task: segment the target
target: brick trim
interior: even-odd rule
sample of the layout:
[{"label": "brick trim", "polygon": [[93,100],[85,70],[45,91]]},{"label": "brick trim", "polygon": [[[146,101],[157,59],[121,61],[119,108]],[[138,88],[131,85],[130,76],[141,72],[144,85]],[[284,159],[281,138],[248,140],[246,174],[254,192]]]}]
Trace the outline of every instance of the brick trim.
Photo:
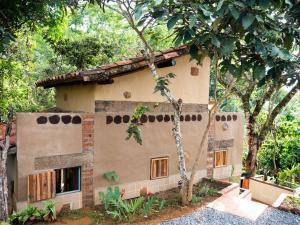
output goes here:
[{"label": "brick trim", "polygon": [[[82,202],[82,206],[85,207],[90,207],[94,205],[93,184],[93,172],[94,162],[93,160],[83,165],[82,164],[81,173],[81,180]],[[92,154],[92,159],[94,155],[94,130],[95,116],[91,115],[85,115],[87,116],[82,116],[82,152],[84,153],[88,153]]]}]

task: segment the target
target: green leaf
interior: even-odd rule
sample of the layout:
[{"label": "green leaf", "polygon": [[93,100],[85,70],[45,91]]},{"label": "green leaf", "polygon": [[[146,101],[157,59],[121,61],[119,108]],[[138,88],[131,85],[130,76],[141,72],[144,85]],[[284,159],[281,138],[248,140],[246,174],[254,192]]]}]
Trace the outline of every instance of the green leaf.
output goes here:
[{"label": "green leaf", "polygon": [[134,16],[135,20],[139,20],[141,18],[143,10],[143,5],[137,5],[136,9],[135,7]]},{"label": "green leaf", "polygon": [[190,46],[189,52],[192,58],[195,59],[198,57],[199,50],[197,46],[194,44]]},{"label": "green leaf", "polygon": [[245,30],[249,28],[251,26],[255,19],[255,16],[253,14],[249,13],[247,13],[242,19],[242,23],[243,27]]},{"label": "green leaf", "polygon": [[212,44],[216,46],[218,48],[219,48],[221,44],[218,38],[214,35],[212,38]]},{"label": "green leaf", "polygon": [[222,40],[221,41],[221,50],[224,55],[227,56],[231,54],[235,46],[235,43],[233,39],[227,38]]},{"label": "green leaf", "polygon": [[222,8],[224,1],[225,0],[220,0],[218,3],[216,11],[217,10],[218,11]]},{"label": "green leaf", "polygon": [[194,27],[197,21],[197,17],[195,15],[191,15],[189,18],[189,28],[190,28]]},{"label": "green leaf", "polygon": [[259,80],[261,80],[265,75],[265,73],[266,69],[264,65],[256,64],[254,67],[253,72],[255,77]]},{"label": "green leaf", "polygon": [[268,0],[259,0],[259,3],[260,7],[264,8],[268,7],[270,1]]},{"label": "green leaf", "polygon": [[172,17],[168,20],[167,25],[168,30],[172,29],[175,25],[179,19],[179,17],[178,16],[174,16]]},{"label": "green leaf", "polygon": [[229,9],[231,14],[236,20],[240,17],[240,13],[233,5],[229,5]]}]

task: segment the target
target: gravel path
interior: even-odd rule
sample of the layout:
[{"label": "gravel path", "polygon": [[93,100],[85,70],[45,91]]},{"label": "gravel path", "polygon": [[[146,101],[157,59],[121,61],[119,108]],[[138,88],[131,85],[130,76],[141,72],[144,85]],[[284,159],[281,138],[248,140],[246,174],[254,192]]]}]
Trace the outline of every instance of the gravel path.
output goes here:
[{"label": "gravel path", "polygon": [[161,223],[161,225],[300,225],[300,216],[289,213],[272,208],[269,207],[256,221],[254,221],[240,217],[227,213],[221,212],[214,209],[208,208],[203,209],[186,216],[181,217],[173,220]]}]

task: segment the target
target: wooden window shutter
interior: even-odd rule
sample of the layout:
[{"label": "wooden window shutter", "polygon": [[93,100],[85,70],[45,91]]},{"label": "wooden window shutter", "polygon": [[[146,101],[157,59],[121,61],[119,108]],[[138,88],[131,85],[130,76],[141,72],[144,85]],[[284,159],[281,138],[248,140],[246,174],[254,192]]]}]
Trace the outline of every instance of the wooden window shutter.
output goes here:
[{"label": "wooden window shutter", "polygon": [[150,178],[153,179],[163,178],[168,176],[169,171],[169,158],[167,157],[163,157],[161,158],[157,158],[151,159],[151,171]]},{"label": "wooden window shutter", "polygon": [[226,166],[227,164],[227,150],[222,150],[220,151],[215,151],[215,167],[217,167]]},{"label": "wooden window shutter", "polygon": [[28,202],[31,203],[39,201],[48,199],[56,197],[55,196],[55,171],[47,171],[49,172],[44,172],[36,174],[29,175],[28,178]]}]

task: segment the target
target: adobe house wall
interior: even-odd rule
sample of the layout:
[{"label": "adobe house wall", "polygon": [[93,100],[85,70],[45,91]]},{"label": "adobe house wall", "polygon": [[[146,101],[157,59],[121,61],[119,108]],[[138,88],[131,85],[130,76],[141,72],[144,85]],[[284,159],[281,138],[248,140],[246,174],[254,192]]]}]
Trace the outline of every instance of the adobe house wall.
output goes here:
[{"label": "adobe house wall", "polygon": [[57,107],[67,111],[89,112],[94,112],[95,104],[95,85],[93,84],[87,84],[83,85],[82,83],[82,85],[60,86],[56,87],[56,105]]},{"label": "adobe house wall", "polygon": [[221,179],[230,177],[231,175],[236,176],[240,175],[242,172],[242,166],[243,144],[243,129],[244,131],[243,122],[243,113],[229,112],[225,112],[221,113],[217,113],[214,120],[213,129],[214,130],[213,147],[211,148],[209,147],[210,152],[224,149],[228,149],[227,162],[227,166],[215,168],[213,170],[213,177],[216,179]]},{"label": "adobe house wall", "polygon": [[[145,68],[125,76],[120,76],[113,79],[114,83],[105,85],[95,84],[64,86],[60,86],[56,87],[56,97],[57,107],[66,110],[73,110],[87,112],[95,112],[95,101],[122,101],[141,102],[163,102],[166,100],[157,93],[153,93],[154,91],[155,83],[149,69]],[[179,98],[182,98],[184,103],[208,104],[209,84],[209,68],[210,62],[208,57],[203,60],[202,65],[197,65],[196,60],[190,61],[190,55],[185,55],[174,59],[176,60],[176,65],[171,67],[162,68],[158,69],[158,74],[165,75],[172,72],[176,74],[176,78],[170,79],[170,89],[173,95]],[[192,67],[198,69],[198,75],[191,75],[192,71]]]},{"label": "adobe house wall", "polygon": [[[82,151],[82,125],[72,123],[64,124],[61,120],[62,116],[69,115],[73,118],[79,114],[64,114],[42,113],[17,113],[17,180],[15,188],[16,192],[17,208],[21,208],[27,204],[27,179],[28,175],[37,173],[53,169],[68,167],[73,163],[70,159],[70,157],[63,158],[64,155],[79,155]],[[51,124],[49,118],[54,115],[58,115],[60,120],[58,124]],[[65,201],[68,196],[60,196],[58,199]],[[44,124],[38,124],[37,119],[39,118],[40,122],[45,122],[45,117],[48,121]],[[75,194],[72,199],[76,202],[76,198],[78,199],[79,195]],[[88,160],[86,156],[85,158],[80,157],[76,157],[80,160]],[[79,204],[74,202],[75,206]],[[81,199],[77,202],[81,203]],[[55,122],[55,117],[53,119]]]},{"label": "adobe house wall", "polygon": [[[176,152],[176,148],[172,134],[172,124],[171,120],[166,122],[165,119],[171,117],[172,113],[150,113],[146,115],[146,121],[142,127],[142,132],[143,144],[139,145],[134,139],[125,140],[128,123],[124,123],[124,118],[130,114],[102,113],[97,113],[95,117],[95,136],[94,171],[95,202],[99,204],[98,196],[98,192],[105,190],[107,186],[117,185],[125,189],[125,197],[134,197],[138,196],[142,188],[148,187],[148,191],[152,193],[173,187],[177,187],[178,182],[180,179],[178,173],[178,160]],[[193,159],[199,148],[200,140],[204,132],[204,127],[207,120],[207,112],[198,113],[192,112],[183,112],[184,120],[181,127],[184,141],[184,148],[186,153],[187,169],[190,170],[192,165]],[[169,177],[150,181],[150,162],[151,158],[164,157],[169,157]],[[200,161],[198,169],[198,179],[206,176],[206,157],[207,148],[203,148],[203,156]],[[114,171],[119,175],[120,180],[116,182],[109,182],[103,176],[104,172]],[[149,122],[149,118],[155,116],[155,122]],[[195,122],[191,120],[192,115],[196,117]],[[201,117],[198,122],[199,115]]]},{"label": "adobe house wall", "polygon": [[[76,208],[99,203],[98,193],[105,190],[108,186],[117,185],[125,189],[125,198],[138,197],[142,188],[147,187],[147,191],[152,193],[176,187],[180,178],[177,171],[177,156],[173,137],[171,132],[172,126],[172,113],[164,106],[143,116],[143,124],[142,129],[143,145],[137,144],[133,139],[125,141],[131,111],[119,113],[113,112],[99,112],[94,114],[56,113],[17,113],[17,180],[16,184],[17,200],[17,209],[27,205],[27,179],[28,175],[56,169],[81,166],[81,192],[69,193],[56,196],[57,205],[58,209],[65,204],[70,204],[72,208]],[[214,178],[222,178],[230,176],[232,165],[235,165],[235,173],[240,172],[242,149],[242,114],[232,113],[223,113],[216,116],[231,115],[236,115],[236,120],[226,121],[229,129],[223,130],[224,121],[216,121],[213,134],[205,145],[199,165],[196,181],[208,175],[208,168],[212,166]],[[207,112],[203,106],[203,110],[193,111],[194,107],[184,109],[182,119],[182,129],[184,148],[186,153],[187,169],[190,170],[194,156],[198,149],[207,119]],[[169,177],[161,179],[150,180],[150,158],[169,156]],[[228,148],[228,167],[214,168],[206,156],[221,148]],[[114,171],[120,176],[119,182],[108,182],[103,176],[105,172]],[[77,117],[77,125],[71,122],[65,125],[62,120],[63,116]],[[53,124],[54,115],[60,118],[58,124]],[[81,118],[79,124],[77,115]],[[37,205],[42,204],[38,201]]]}]

